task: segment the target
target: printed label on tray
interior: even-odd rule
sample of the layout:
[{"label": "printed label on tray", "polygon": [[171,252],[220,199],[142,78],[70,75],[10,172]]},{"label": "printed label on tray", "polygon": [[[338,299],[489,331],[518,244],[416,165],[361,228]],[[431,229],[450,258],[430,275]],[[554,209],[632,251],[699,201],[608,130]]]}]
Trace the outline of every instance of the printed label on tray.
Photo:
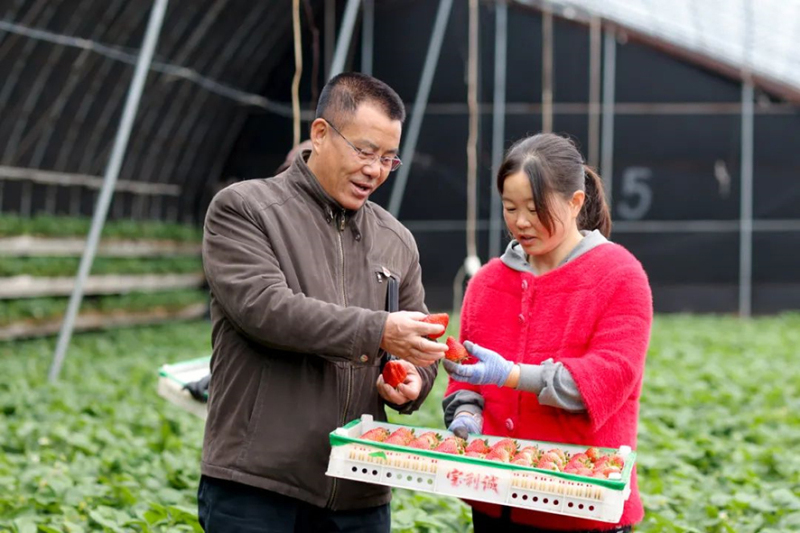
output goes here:
[{"label": "printed label on tray", "polygon": [[486,499],[490,501],[505,495],[510,487],[510,478],[496,471],[478,468],[467,465],[440,463],[437,473],[437,486],[439,490],[455,496],[459,496]]}]

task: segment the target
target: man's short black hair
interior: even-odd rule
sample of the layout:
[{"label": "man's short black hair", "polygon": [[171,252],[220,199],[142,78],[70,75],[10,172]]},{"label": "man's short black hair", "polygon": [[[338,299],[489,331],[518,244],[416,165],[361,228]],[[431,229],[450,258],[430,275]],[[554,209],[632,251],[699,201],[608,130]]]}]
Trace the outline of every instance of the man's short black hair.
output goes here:
[{"label": "man's short black hair", "polygon": [[405,116],[405,110],[403,102],[396,92],[384,82],[365,74],[353,72],[339,74],[331,79],[323,88],[320,95],[316,111],[316,118],[322,118],[332,121],[336,127],[342,127],[350,120],[360,104],[368,102],[381,108],[391,120],[398,120],[403,123]]}]

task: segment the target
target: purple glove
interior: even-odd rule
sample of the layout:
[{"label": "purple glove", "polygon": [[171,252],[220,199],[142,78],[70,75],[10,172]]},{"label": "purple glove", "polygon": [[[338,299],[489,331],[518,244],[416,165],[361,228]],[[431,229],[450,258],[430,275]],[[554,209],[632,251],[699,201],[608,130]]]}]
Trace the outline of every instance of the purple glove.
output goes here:
[{"label": "purple glove", "polygon": [[501,387],[505,384],[514,366],[513,362],[507,360],[497,353],[482,347],[467,340],[463,345],[469,353],[480,362],[473,364],[457,364],[447,360],[442,360],[443,366],[453,379],[475,385],[493,384]]},{"label": "purple glove", "polygon": [[483,417],[479,414],[474,415],[469,413],[462,413],[455,416],[448,429],[457,436],[466,440],[469,434],[481,434],[482,430],[482,423]]}]

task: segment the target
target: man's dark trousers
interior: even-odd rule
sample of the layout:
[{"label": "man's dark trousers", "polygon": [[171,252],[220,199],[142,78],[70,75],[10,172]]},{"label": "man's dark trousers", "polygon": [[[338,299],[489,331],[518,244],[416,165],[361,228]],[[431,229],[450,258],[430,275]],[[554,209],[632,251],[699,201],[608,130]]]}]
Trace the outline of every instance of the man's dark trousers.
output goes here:
[{"label": "man's dark trousers", "polygon": [[391,524],[389,504],[371,508],[337,512],[317,507],[293,498],[239,483],[202,476],[198,492],[198,507],[200,524],[207,533],[330,533],[338,532],[359,533],[389,533]]}]

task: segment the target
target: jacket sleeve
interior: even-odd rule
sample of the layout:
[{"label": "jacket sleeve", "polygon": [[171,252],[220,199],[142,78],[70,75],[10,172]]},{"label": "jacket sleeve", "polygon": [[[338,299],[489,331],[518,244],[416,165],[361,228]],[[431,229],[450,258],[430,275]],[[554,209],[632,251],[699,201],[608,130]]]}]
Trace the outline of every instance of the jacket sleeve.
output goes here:
[{"label": "jacket sleeve", "polygon": [[[413,253],[411,262],[401,282],[399,290],[399,309],[405,311],[416,311],[424,313],[429,313],[424,302],[425,296],[417,247],[412,238]],[[388,404],[402,414],[409,414],[419,409],[429,394],[435,382],[438,370],[438,363],[425,367],[417,367],[422,383],[419,397],[415,400],[402,405]]]},{"label": "jacket sleeve", "polygon": [[652,297],[645,273],[637,263],[637,268],[627,268],[611,282],[608,304],[599,319],[590,340],[587,353],[581,357],[560,358],[560,360],[570,373],[579,389],[590,419],[592,427],[596,430],[603,426],[629,399],[639,394],[642,381],[653,316]]},{"label": "jacket sleeve", "polygon": [[[329,359],[358,361],[363,364],[371,364],[378,355],[387,313],[355,307],[344,307],[308,297],[289,288],[266,232],[259,224],[245,198],[233,188],[229,187],[217,194],[210,206],[206,217],[202,251],[205,274],[214,297],[227,317],[240,332],[253,341],[275,349],[303,353],[318,354]],[[359,360],[362,355],[368,355],[368,361]]]}]

